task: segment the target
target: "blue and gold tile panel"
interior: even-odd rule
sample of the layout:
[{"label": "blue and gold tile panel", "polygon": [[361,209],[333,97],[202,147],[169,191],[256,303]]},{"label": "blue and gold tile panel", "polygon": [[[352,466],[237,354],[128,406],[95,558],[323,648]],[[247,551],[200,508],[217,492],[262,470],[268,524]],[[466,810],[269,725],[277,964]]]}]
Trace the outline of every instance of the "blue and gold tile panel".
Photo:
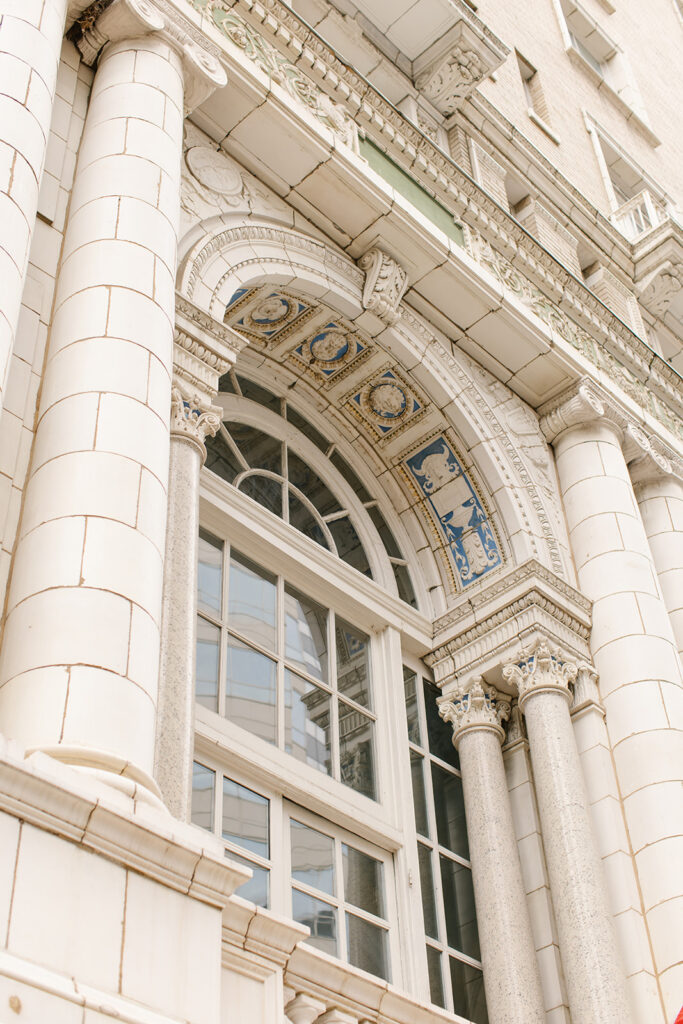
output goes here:
[{"label": "blue and gold tile panel", "polygon": [[486,512],[473,486],[445,436],[440,435],[408,458],[406,464],[411,475],[437,521],[448,548],[461,584],[465,586],[474,582],[502,563],[502,557]]},{"label": "blue and gold tile panel", "polygon": [[292,351],[292,356],[304,366],[310,374],[325,386],[332,385],[356,368],[370,353],[369,342],[361,338],[350,323],[339,317],[325,322],[314,328]]},{"label": "blue and gold tile panel", "polygon": [[373,435],[380,440],[390,435],[395,435],[423,414],[426,404],[398,371],[384,368],[364,382],[360,389],[347,398],[347,405],[354,414],[370,427]]},{"label": "blue and gold tile panel", "polygon": [[238,289],[233,295],[226,309],[225,322],[241,333],[251,338],[258,339],[267,344],[278,342],[312,315],[314,308],[296,296],[284,291],[273,291],[272,286],[259,289]]}]

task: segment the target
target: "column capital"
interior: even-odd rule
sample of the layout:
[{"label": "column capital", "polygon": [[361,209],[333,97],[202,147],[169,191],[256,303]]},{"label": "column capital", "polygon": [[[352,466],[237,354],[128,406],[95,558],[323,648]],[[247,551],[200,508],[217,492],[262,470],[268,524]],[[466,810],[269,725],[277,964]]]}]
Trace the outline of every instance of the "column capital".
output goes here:
[{"label": "column capital", "polygon": [[199,450],[203,462],[206,457],[205,439],[208,435],[213,436],[217,433],[222,421],[223,410],[219,407],[210,405],[198,393],[188,394],[182,390],[178,383],[174,382],[171,392],[171,416],[170,429],[171,437],[191,444]]},{"label": "column capital", "polygon": [[467,684],[454,687],[451,692],[446,691],[438,700],[439,714],[443,720],[452,724],[454,746],[458,747],[462,737],[466,732],[486,730],[495,732],[501,744],[505,735],[502,723],[510,717],[510,703],[492,687],[486,684],[480,675],[469,680]]},{"label": "column capital", "polygon": [[561,693],[570,703],[573,698],[568,685],[576,679],[578,669],[575,663],[564,660],[560,650],[543,638],[538,638],[531,647],[521,654],[520,658],[503,666],[503,675],[506,680],[516,685],[518,690],[520,707],[524,710],[524,705],[531,694],[546,693]]},{"label": "column capital", "polygon": [[551,403],[541,408],[540,427],[547,441],[552,444],[560,434],[571,427],[604,418],[606,413],[606,408],[597,389],[588,381],[584,381],[573,387]]},{"label": "column capital", "polygon": [[76,43],[86,64],[92,66],[105,45],[128,39],[142,38],[158,33],[174,48],[181,58],[184,78],[184,112],[186,116],[209,97],[215,89],[223,87],[227,82],[227,76],[215,52],[206,47],[189,24],[171,6],[148,0],[115,0],[107,6],[101,0],[95,0],[82,14],[77,22],[82,32]]}]

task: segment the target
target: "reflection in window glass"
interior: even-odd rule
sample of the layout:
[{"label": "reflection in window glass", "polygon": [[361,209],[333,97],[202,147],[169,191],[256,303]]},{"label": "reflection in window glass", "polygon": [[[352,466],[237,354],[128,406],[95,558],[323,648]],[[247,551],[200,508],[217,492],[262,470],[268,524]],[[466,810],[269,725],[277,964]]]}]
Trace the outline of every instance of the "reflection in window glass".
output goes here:
[{"label": "reflection in window glass", "polygon": [[294,920],[308,927],[311,933],[306,942],[332,956],[338,956],[337,935],[337,913],[334,907],[321,900],[295,889],[292,892],[292,915]]},{"label": "reflection in window glass", "polygon": [[285,751],[298,759],[327,774],[331,774],[330,697],[325,691],[285,668]]},{"label": "reflection in window glass", "polygon": [[223,784],[222,833],[223,838],[265,858],[269,858],[269,800],[244,786],[224,777]]},{"label": "reflection in window glass", "polygon": [[292,878],[329,895],[335,895],[334,858],[334,841],[331,837],[291,818],[290,826]]},{"label": "reflection in window glass", "polygon": [[431,854],[429,849],[422,844],[418,842],[418,854],[425,932],[427,936],[438,939],[438,927]]},{"label": "reflection in window glass", "polygon": [[270,904],[270,873],[268,869],[262,867],[230,850],[225,850],[225,857],[244,865],[252,870],[253,874],[251,879],[244,883],[235,890],[236,894],[243,898],[252,902],[258,906],[268,908]]},{"label": "reflection in window glass", "polygon": [[339,738],[341,781],[357,792],[375,800],[375,787],[373,745],[373,721],[359,711],[339,700]]},{"label": "reflection in window glass", "polygon": [[213,832],[214,822],[214,809],[215,775],[214,771],[194,761],[193,767],[191,810],[191,819],[192,823]]},{"label": "reflection in window glass", "polygon": [[270,651],[276,651],[277,634],[276,623],[276,606],[277,598],[276,579],[247,559],[233,551],[231,555],[230,566],[228,614],[230,626],[243,637],[254,642]]},{"label": "reflection in window glass", "polygon": [[427,954],[430,994],[431,1001],[434,1005],[445,1008],[445,1003],[442,971],[441,966],[442,954],[437,950],[427,945]]},{"label": "reflection in window glass", "polygon": [[363,706],[370,707],[369,637],[363,633],[337,617],[336,622],[337,682],[339,692]]},{"label": "reflection in window glass", "polygon": [[475,910],[471,870],[463,865],[442,855],[440,859],[441,869],[441,876],[448,945],[457,950],[475,959],[480,959],[480,952]]},{"label": "reflection in window glass", "polygon": [[330,442],[302,415],[288,405],[287,410],[287,420],[295,427],[299,430],[325,454],[330,446]]},{"label": "reflection in window glass", "polygon": [[355,529],[348,516],[331,521],[327,524],[336,546],[339,557],[365,576],[372,578],[372,573],[366,553]]},{"label": "reflection in window glass", "polygon": [[285,654],[287,661],[314,677],[324,682],[328,679],[327,652],[327,610],[316,604],[287,585],[285,591]]},{"label": "reflection in window glass", "polygon": [[335,467],[350,486],[360,501],[364,503],[371,500],[371,496],[358,477],[347,462],[336,449],[330,456],[330,460]]},{"label": "reflection in window glass", "polygon": [[369,515],[379,534],[388,555],[391,557],[402,558],[401,552],[393,534],[389,528],[384,517],[378,507],[375,505],[368,509]]},{"label": "reflection in window glass", "polygon": [[387,937],[386,930],[347,912],[346,917],[346,929],[348,956],[349,963],[382,979],[389,980],[386,944]]},{"label": "reflection in window glass", "polygon": [[329,550],[330,546],[318,520],[307,506],[290,490],[289,495],[289,521],[290,525],[321,546]]},{"label": "reflection in window glass", "polygon": [[384,917],[383,867],[380,861],[342,842],[341,846],[345,900],[362,910],[379,917]]},{"label": "reflection in window glass", "polygon": [[197,597],[199,609],[220,615],[221,609],[223,544],[200,530],[198,549],[198,576]]},{"label": "reflection in window glass", "polygon": [[283,485],[280,480],[255,474],[244,478],[239,485],[240,490],[279,518],[283,517]]},{"label": "reflection in window glass", "polygon": [[408,569],[405,565],[392,564],[393,571],[396,582],[398,593],[400,598],[413,608],[417,608],[417,601],[416,597]]},{"label": "reflection in window glass", "polygon": [[411,750],[410,755],[413,799],[415,815],[415,822],[417,833],[429,838],[429,829],[423,767],[424,759],[419,753]]},{"label": "reflection in window glass", "polygon": [[403,672],[404,684],[404,689],[409,741],[418,744],[421,742],[417,696],[417,674],[404,666]]},{"label": "reflection in window glass", "polygon": [[263,469],[279,475],[282,475],[282,442],[261,431],[256,428],[243,423],[225,422],[226,428],[238,447],[247,464],[253,469]]},{"label": "reflection in window glass", "polygon": [[263,386],[240,375],[236,375],[239,386],[243,396],[271,410],[277,414],[281,413],[281,400],[269,390]]},{"label": "reflection in window glass", "polygon": [[486,1006],[482,971],[454,958],[450,958],[450,971],[453,994],[454,1012],[477,1024],[488,1024],[488,1016]]},{"label": "reflection in window glass", "polygon": [[452,742],[453,736],[452,726],[439,717],[437,699],[440,695],[438,688],[432,683],[425,679],[423,683],[424,689],[424,699],[429,747],[430,752],[455,768],[459,768],[459,762],[457,752]]},{"label": "reflection in window glass", "polygon": [[220,644],[221,633],[220,629],[199,616],[197,622],[196,663],[196,698],[199,703],[213,711],[217,711]]},{"label": "reflection in window glass", "polygon": [[288,479],[290,483],[304,494],[319,512],[322,517],[341,510],[341,505],[313,469],[290,449],[288,449]]},{"label": "reflection in window glass", "polygon": [[277,743],[277,733],[276,662],[233,637],[229,637],[227,651],[225,697],[225,715],[239,726],[271,743]]},{"label": "reflection in window glass", "polygon": [[243,469],[235,455],[220,432],[215,436],[206,436],[205,441],[207,456],[205,462],[205,466],[228,483],[232,483],[236,477]]},{"label": "reflection in window glass", "polygon": [[434,801],[438,840],[440,844],[465,859],[469,859],[469,853],[461,778],[445,770],[438,764],[432,762],[432,777]]}]

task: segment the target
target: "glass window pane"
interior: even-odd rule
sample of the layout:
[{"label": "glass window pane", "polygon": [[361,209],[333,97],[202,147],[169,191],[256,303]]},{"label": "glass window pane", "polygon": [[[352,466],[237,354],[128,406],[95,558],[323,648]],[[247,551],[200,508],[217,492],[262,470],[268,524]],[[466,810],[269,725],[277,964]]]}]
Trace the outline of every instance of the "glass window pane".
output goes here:
[{"label": "glass window pane", "polygon": [[383,515],[376,505],[368,509],[369,515],[379,534],[388,556],[392,557],[401,558],[402,554],[393,534],[389,528]]},{"label": "glass window pane", "polygon": [[418,833],[428,838],[430,837],[428,821],[426,798],[423,769],[424,763],[423,757],[411,749],[410,755],[413,799],[416,829]]},{"label": "glass window pane", "polygon": [[265,387],[249,380],[241,375],[237,375],[237,380],[243,396],[269,409],[278,414],[281,412],[281,400]]},{"label": "glass window pane", "polygon": [[269,908],[270,871],[229,850],[225,850],[225,857],[244,865],[253,871],[252,878],[236,889],[236,894],[243,898],[252,902],[258,906]]},{"label": "glass window pane", "polygon": [[334,860],[334,842],[331,837],[291,818],[290,823],[291,857],[292,875],[293,879],[330,895],[335,895]]},{"label": "glass window pane", "polygon": [[307,894],[292,889],[292,916],[294,920],[308,927],[312,934],[304,941],[328,954],[334,956],[338,956],[337,939],[337,914],[335,908],[326,903]]},{"label": "glass window pane", "polygon": [[233,375],[234,371],[231,370],[221,376],[219,380],[218,389],[219,392],[233,394],[237,394],[234,384]]},{"label": "glass window pane", "polygon": [[373,744],[373,722],[360,712],[339,701],[339,737],[341,782],[371,799],[375,799],[375,782]]},{"label": "glass window pane", "polygon": [[336,624],[337,687],[340,693],[367,707],[371,706],[369,651],[369,637],[363,633],[337,617]]},{"label": "glass window pane", "polygon": [[342,857],[344,884],[344,898],[346,902],[378,917],[385,917],[383,878],[383,866],[380,861],[346,844],[342,844]]},{"label": "glass window pane", "polygon": [[244,637],[275,653],[277,646],[276,611],[277,603],[276,578],[249,560],[233,551],[230,562],[228,615],[230,627]]},{"label": "glass window pane", "polygon": [[323,452],[326,453],[331,443],[304,417],[289,405],[287,405],[287,420],[299,430]]},{"label": "glass window pane", "polygon": [[387,935],[385,930],[352,914],[346,913],[346,929],[348,956],[349,963],[354,966],[385,980],[390,980],[389,975],[387,955]]},{"label": "glass window pane", "polygon": [[215,775],[214,771],[194,761],[193,766],[191,806],[191,819],[192,823],[213,832],[214,822],[214,809]]},{"label": "glass window pane", "polygon": [[205,463],[206,468],[212,471],[228,483],[232,483],[239,472],[243,470],[235,455],[219,431],[216,436],[206,436],[205,441],[207,455]]},{"label": "glass window pane", "polygon": [[485,997],[482,971],[454,958],[450,958],[450,970],[453,995],[454,1012],[471,1021],[475,1024],[488,1024],[488,1018]]},{"label": "glass window pane", "polygon": [[441,855],[441,874],[444,910],[446,919],[447,941],[452,948],[460,951],[475,959],[480,959],[480,952],[475,910],[473,887],[470,869]]},{"label": "glass window pane", "polygon": [[231,422],[226,422],[225,426],[251,469],[264,469],[277,474],[282,475],[282,442],[261,431],[256,428],[243,423]]},{"label": "glass window pane", "polygon": [[394,564],[392,566],[400,599],[412,607],[417,608],[417,601],[409,571],[406,566]]},{"label": "glass window pane", "polygon": [[198,608],[220,615],[221,609],[222,577],[222,565],[223,545],[204,531],[200,531],[198,546]]},{"label": "glass window pane", "polygon": [[328,680],[327,649],[327,610],[286,585],[285,590],[285,655],[287,660],[310,675],[324,682]]},{"label": "glass window pane", "polygon": [[430,751],[442,760],[456,768],[460,768],[457,752],[453,744],[453,730],[451,725],[439,717],[437,699],[441,695],[439,688],[424,678],[423,687],[429,747]]},{"label": "glass window pane", "polygon": [[329,542],[324,533],[319,522],[308,507],[290,490],[288,490],[289,510],[289,524],[325,549],[330,550]]},{"label": "glass window pane", "polygon": [[229,637],[227,654],[226,679],[225,716],[239,726],[271,743],[276,743],[277,738],[276,663],[269,658],[232,637]]},{"label": "glass window pane", "polygon": [[445,1003],[442,970],[442,954],[437,950],[427,945],[427,959],[431,1001],[434,1005],[445,1008]]},{"label": "glass window pane", "polygon": [[241,491],[278,517],[283,519],[283,484],[280,480],[258,475],[252,475],[242,480],[238,486]]},{"label": "glass window pane", "polygon": [[227,778],[223,778],[222,834],[223,838],[265,858],[269,858],[269,800],[246,787]]},{"label": "glass window pane", "polygon": [[422,901],[425,930],[427,936],[439,940],[432,863],[432,850],[418,842],[418,854]]},{"label": "glass window pane", "polygon": [[341,559],[364,575],[372,579],[372,574],[366,553],[355,529],[348,516],[344,516],[327,524],[336,546],[338,555]]},{"label": "glass window pane", "polygon": [[285,674],[285,750],[295,757],[320,771],[331,774],[330,705],[330,696],[319,687],[286,669]]},{"label": "glass window pane", "polygon": [[306,496],[322,516],[340,511],[342,506],[326,485],[312,468],[301,458],[288,448],[287,454],[288,462],[288,481]]},{"label": "glass window pane", "polygon": [[455,775],[432,762],[432,777],[434,801],[438,840],[440,844],[465,859],[469,859],[469,852],[461,777]]},{"label": "glass window pane", "polygon": [[330,456],[331,462],[354,491],[361,502],[367,502],[371,500],[371,496],[366,489],[348,463],[336,449]]},{"label": "glass window pane", "polygon": [[418,711],[417,692],[417,674],[404,665],[403,670],[404,689],[409,740],[416,744],[421,745],[420,728]]},{"label": "glass window pane", "polygon": [[196,667],[196,701],[213,711],[217,711],[219,659],[221,633],[220,629],[198,615],[197,624]]}]

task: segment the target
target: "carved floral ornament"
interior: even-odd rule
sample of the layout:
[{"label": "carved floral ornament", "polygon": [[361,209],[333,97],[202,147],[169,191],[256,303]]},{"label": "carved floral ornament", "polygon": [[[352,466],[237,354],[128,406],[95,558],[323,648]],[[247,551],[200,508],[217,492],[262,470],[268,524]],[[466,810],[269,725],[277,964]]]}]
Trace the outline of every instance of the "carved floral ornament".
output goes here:
[{"label": "carved floral ornament", "polygon": [[190,443],[199,450],[203,462],[206,456],[204,441],[207,436],[214,436],[220,428],[223,412],[220,407],[214,407],[197,393],[186,395],[177,384],[173,384],[171,395],[171,419],[170,428],[171,436]]},{"label": "carved floral ornament", "polygon": [[407,272],[396,260],[377,247],[369,249],[359,260],[358,264],[361,270],[365,271],[366,276],[363,290],[362,301],[363,307],[375,313],[390,326],[397,323],[400,317],[400,302],[408,286]]},{"label": "carved floral ornament", "polygon": [[568,686],[576,680],[578,668],[575,663],[563,660],[559,649],[548,643],[543,637],[534,642],[529,651],[522,654],[521,660],[503,666],[503,678],[517,686],[520,708],[531,694],[546,693],[561,693],[570,703],[572,696]]},{"label": "carved floral ornament", "polygon": [[439,714],[443,720],[453,725],[453,744],[458,747],[463,735],[469,731],[484,729],[494,731],[502,742],[504,735],[503,722],[510,717],[510,703],[492,687],[486,684],[481,676],[473,678],[461,689],[452,694],[447,693],[438,699]]}]

